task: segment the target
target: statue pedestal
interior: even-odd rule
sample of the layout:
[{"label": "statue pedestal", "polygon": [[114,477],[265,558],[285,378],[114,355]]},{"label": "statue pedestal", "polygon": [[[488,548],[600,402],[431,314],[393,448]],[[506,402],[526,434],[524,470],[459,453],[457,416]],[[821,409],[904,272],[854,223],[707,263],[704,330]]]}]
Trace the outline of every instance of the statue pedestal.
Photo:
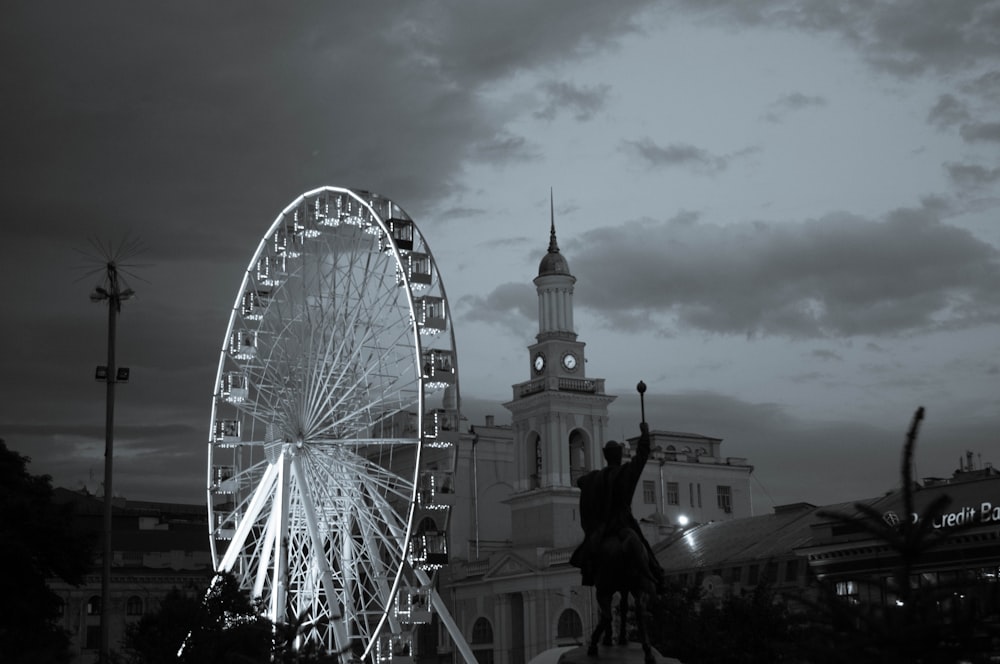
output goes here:
[{"label": "statue pedestal", "polygon": [[[626,645],[599,646],[598,657],[587,656],[587,646],[578,647],[561,654],[557,664],[644,664],[644,657],[641,644],[634,642],[630,642]],[[653,648],[653,653],[657,664],[682,664],[678,659],[662,656]]]}]

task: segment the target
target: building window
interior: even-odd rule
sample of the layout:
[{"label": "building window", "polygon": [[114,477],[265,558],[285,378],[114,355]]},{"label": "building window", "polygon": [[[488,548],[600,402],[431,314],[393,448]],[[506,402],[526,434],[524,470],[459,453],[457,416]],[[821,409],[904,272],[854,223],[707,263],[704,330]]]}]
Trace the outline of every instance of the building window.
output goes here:
[{"label": "building window", "polygon": [[796,582],[798,575],[798,559],[793,559],[786,562],[785,575],[785,582]]},{"label": "building window", "polygon": [[557,627],[557,639],[573,640],[575,642],[579,643],[583,635],[583,627],[581,619],[578,613],[572,609],[566,609],[559,616]]},{"label": "building window", "polygon": [[723,510],[727,514],[732,512],[732,491],[730,486],[719,485],[717,488],[717,501],[719,509]]},{"label": "building window", "polygon": [[472,641],[471,645],[478,664],[493,664],[494,659],[493,646],[493,631],[490,622],[484,617],[480,617],[475,621],[472,631]]},{"label": "building window", "polygon": [[695,506],[694,493],[694,483],[689,483],[689,498],[690,506],[693,507]]},{"label": "building window", "polygon": [[571,482],[575,485],[577,479],[583,475],[589,470],[589,466],[586,453],[586,442],[584,437],[579,430],[575,430],[570,436],[569,443]]},{"label": "building window", "polygon": [[836,583],[836,595],[843,598],[850,604],[859,604],[859,592],[857,584],[855,581],[842,581]]},{"label": "building window", "polygon": [[141,616],[143,613],[143,602],[141,598],[137,596],[132,596],[127,600],[126,607],[126,615],[131,616]]},{"label": "building window", "polygon": [[699,482],[697,485],[697,498],[698,508],[702,508],[702,497],[701,486]]},{"label": "building window", "polygon": [[748,575],[748,581],[747,581],[749,585],[755,585],[758,583],[759,571],[759,564],[753,564],[749,566]]},{"label": "building window", "polygon": [[86,609],[87,615],[101,615],[101,596],[91,596],[87,603]]},{"label": "building window", "polygon": [[86,628],[85,642],[84,647],[86,649],[99,649],[101,644],[101,629],[100,625],[91,625]]},{"label": "building window", "polygon": [[679,505],[679,484],[676,482],[667,482],[666,488],[667,492],[667,505]]},{"label": "building window", "polygon": [[532,480],[532,484],[531,488],[540,488],[543,464],[543,455],[541,439],[536,436],[534,443],[534,472],[531,476]]},{"label": "building window", "polygon": [[655,504],[655,482],[651,480],[643,480],[643,500],[644,504]]}]

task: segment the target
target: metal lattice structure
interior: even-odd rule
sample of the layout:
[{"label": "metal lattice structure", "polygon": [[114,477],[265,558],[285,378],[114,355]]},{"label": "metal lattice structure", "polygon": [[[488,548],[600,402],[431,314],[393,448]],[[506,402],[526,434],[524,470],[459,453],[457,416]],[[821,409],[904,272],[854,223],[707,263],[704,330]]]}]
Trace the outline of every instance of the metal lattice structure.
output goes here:
[{"label": "metal lattice structure", "polygon": [[394,653],[414,654],[414,629],[437,614],[464,656],[472,656],[433,587],[434,571],[447,562],[447,525],[459,428],[459,390],[454,331],[442,280],[426,241],[408,215],[391,200],[364,191],[325,186],[300,196],[277,217],[259,244],[242,279],[223,342],[215,383],[208,453],[208,497],[212,552],[217,571],[233,573],[276,623],[302,622],[298,638],[368,661],[388,661]]}]

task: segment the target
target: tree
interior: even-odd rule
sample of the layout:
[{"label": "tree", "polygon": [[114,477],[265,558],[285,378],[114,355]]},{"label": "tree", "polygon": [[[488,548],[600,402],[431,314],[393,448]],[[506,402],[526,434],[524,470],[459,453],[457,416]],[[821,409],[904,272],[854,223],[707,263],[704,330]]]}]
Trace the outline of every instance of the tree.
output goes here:
[{"label": "tree", "polygon": [[878,510],[865,503],[854,503],[855,513],[820,511],[820,515],[868,535],[890,551],[895,563],[890,584],[896,595],[895,605],[886,606],[854,604],[837,595],[835,588],[824,582],[817,583],[821,601],[814,604],[817,613],[807,650],[813,662],[839,661],[892,663],[964,661],[980,655],[981,645],[969,638],[973,630],[971,616],[953,616],[946,622],[938,612],[938,605],[965,591],[974,582],[960,581],[954,585],[926,586],[918,583],[915,571],[934,551],[974,524],[970,523],[946,530],[933,528],[933,515],[942,513],[952,501],[949,495],[940,493],[917,513],[913,464],[920,425],[926,414],[922,406],[914,413],[903,448],[900,471],[904,518],[894,522],[886,521]]},{"label": "tree", "polygon": [[8,664],[35,662],[61,663],[70,660],[69,635],[57,625],[62,600],[47,586],[47,580],[56,577],[74,585],[81,583],[92,561],[94,538],[79,529],[71,505],[54,504],[50,475],[30,475],[26,467],[31,459],[8,449],[4,441],[0,438],[0,543],[0,569],[6,570],[5,601],[0,604],[0,660]]},{"label": "tree", "polygon": [[124,641],[124,661],[128,664],[338,664],[341,654],[327,652],[317,643],[299,643],[297,638],[301,632],[301,619],[288,624],[275,625],[262,615],[259,605],[252,601],[232,574],[219,574],[207,589],[175,589],[166,596],[156,611],[144,615],[141,620],[128,628]]},{"label": "tree", "polygon": [[261,613],[232,575],[224,574],[214,578],[207,592],[174,590],[163,600],[158,611],[144,615],[141,620],[127,630],[123,645],[127,662],[131,664],[242,664],[271,662],[272,624]]}]

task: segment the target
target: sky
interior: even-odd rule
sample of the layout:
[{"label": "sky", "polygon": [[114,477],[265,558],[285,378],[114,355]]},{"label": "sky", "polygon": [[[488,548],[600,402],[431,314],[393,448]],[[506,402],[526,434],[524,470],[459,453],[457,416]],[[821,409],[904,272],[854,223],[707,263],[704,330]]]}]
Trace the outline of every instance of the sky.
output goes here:
[{"label": "sky", "polygon": [[797,501],[825,504],[877,496],[897,485],[903,437],[917,406],[928,409],[917,447],[917,477],[950,476],[969,451],[976,466],[1000,460],[1000,3],[973,1],[622,0],[617,2],[432,0],[375,3],[11,0],[0,7],[0,201],[0,266],[7,302],[0,327],[0,437],[61,487],[98,489],[103,473],[105,388],[92,377],[106,354],[107,308],[89,301],[102,250],[137,247],[126,278],[137,296],[124,303],[118,326],[118,362],[131,368],[131,380],[117,388],[114,492],[131,499],[203,502],[213,382],[229,314],[249,259],[276,215],[303,192],[325,185],[363,188],[391,198],[411,214],[434,253],[455,322],[463,411],[470,424],[508,421],[512,385],[530,378],[527,347],[538,333],[533,279],[548,243],[551,189],[559,244],[575,277],[576,330],[586,345],[587,377],[605,377],[615,435],[634,436],[640,415],[635,383],[646,382],[646,414],[652,428],[723,437],[723,453],[752,463],[754,511]]}]

